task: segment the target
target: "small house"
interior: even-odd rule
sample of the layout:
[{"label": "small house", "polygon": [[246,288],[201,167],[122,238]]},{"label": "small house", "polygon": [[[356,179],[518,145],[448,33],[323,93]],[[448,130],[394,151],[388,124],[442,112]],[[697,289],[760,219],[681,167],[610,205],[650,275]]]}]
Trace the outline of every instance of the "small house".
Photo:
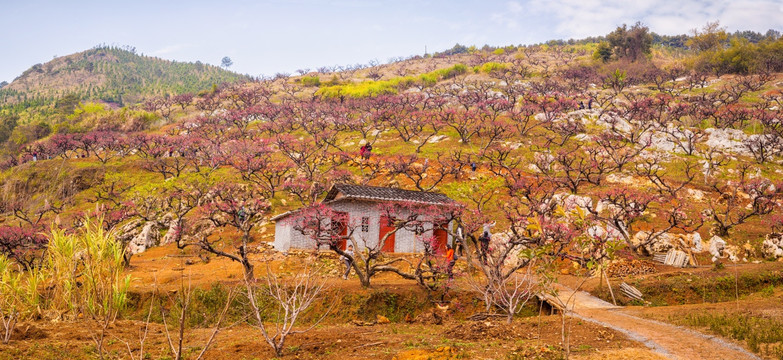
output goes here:
[{"label": "small house", "polygon": [[[342,184],[336,184],[329,191],[322,203],[335,211],[343,214],[342,218],[355,225],[352,237],[360,248],[368,244],[377,244],[388,233],[395,229],[392,220],[383,215],[379,205],[386,203],[416,203],[429,206],[437,210],[442,205],[445,213],[447,207],[453,206],[454,201],[442,193],[414,191],[392,188]],[[454,224],[425,224],[423,228],[413,231],[402,227],[386,239],[382,251],[386,252],[407,253],[420,252],[424,250],[423,240],[435,238],[440,247],[453,241],[447,230]],[[275,222],[275,234],[274,247],[279,251],[287,251],[291,249],[316,249],[316,241],[295,230],[291,221],[286,221],[298,211],[294,210],[276,216],[271,219]],[[344,243],[339,246],[345,248]]]}]

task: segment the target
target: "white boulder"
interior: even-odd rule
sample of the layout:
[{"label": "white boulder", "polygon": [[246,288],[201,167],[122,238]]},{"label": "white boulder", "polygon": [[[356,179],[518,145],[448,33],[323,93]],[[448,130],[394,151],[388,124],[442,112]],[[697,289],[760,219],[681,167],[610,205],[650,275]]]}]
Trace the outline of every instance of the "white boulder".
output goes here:
[{"label": "white boulder", "polygon": [[638,231],[633,237],[631,241],[635,246],[642,246],[648,254],[666,253],[676,246],[676,238],[672,234],[666,233],[661,234],[648,243],[645,243],[650,235],[650,233],[646,231]]},{"label": "white boulder", "polygon": [[709,128],[704,131],[709,135],[705,143],[710,148],[727,151],[735,154],[748,155],[748,151],[743,143],[748,139],[748,135],[741,130],[737,129],[725,129]]},{"label": "white boulder", "polygon": [[727,245],[726,241],[721,238],[717,236],[713,236],[709,242],[709,251],[711,255],[713,255],[712,259],[713,263],[722,258],[728,257],[731,261],[735,262],[738,261],[737,253],[738,255],[739,251],[736,246],[731,246]]},{"label": "white boulder", "polygon": [[589,236],[599,239],[605,239],[608,241],[616,241],[622,239],[622,234],[615,228],[611,226],[607,227],[596,225],[586,229]]},{"label": "white boulder", "polygon": [[767,235],[762,245],[762,253],[765,258],[778,259],[783,258],[783,234],[779,233],[772,233]]},{"label": "white boulder", "polygon": [[142,229],[127,245],[127,251],[131,254],[136,254],[144,252],[147,248],[155,246],[159,243],[160,239],[157,224],[154,222],[147,222]]},{"label": "white boulder", "polygon": [[704,250],[701,236],[698,232],[694,232],[694,233],[690,235],[691,243],[691,248],[693,252],[700,253]]}]

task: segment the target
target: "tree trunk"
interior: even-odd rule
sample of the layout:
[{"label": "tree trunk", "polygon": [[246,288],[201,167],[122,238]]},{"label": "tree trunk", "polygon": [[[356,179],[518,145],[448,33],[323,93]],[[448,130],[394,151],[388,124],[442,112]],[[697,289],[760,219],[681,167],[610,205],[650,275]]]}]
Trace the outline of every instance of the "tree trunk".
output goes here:
[{"label": "tree trunk", "polygon": [[[361,269],[357,263],[356,258],[355,256],[353,261],[352,266],[356,273],[356,274],[360,281],[362,287],[367,288],[371,287],[370,286],[370,277],[371,279],[370,270],[368,269]],[[365,264],[366,262],[368,260],[365,260]]]},{"label": "tree trunk", "polygon": [[714,234],[722,238],[728,237],[729,233],[729,227],[721,225],[717,225],[715,226],[714,227]]},{"label": "tree trunk", "polygon": [[371,287],[370,286],[370,277],[368,276],[362,276],[361,274],[357,273],[357,274],[359,277],[362,287],[367,288]]},{"label": "tree trunk", "polygon": [[251,282],[255,280],[254,273],[254,266],[250,263],[248,259],[244,259],[242,263],[244,272],[244,276],[247,281],[251,281]]}]

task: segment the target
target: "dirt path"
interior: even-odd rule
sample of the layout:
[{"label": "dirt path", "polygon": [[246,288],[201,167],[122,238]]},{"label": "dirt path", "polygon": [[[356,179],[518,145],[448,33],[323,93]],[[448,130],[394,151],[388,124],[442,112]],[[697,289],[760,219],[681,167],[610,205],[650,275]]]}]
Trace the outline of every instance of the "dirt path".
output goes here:
[{"label": "dirt path", "polygon": [[706,335],[693,330],[653,320],[644,319],[625,313],[622,307],[613,305],[582,291],[575,292],[571,289],[558,284],[558,300],[550,299],[564,303],[568,303],[568,308],[572,313],[574,317],[602,325],[623,333],[632,339],[643,343],[652,350],[671,359],[695,360],[702,359],[722,359],[729,360],[756,359],[760,358],[737,345],[715,336]]}]

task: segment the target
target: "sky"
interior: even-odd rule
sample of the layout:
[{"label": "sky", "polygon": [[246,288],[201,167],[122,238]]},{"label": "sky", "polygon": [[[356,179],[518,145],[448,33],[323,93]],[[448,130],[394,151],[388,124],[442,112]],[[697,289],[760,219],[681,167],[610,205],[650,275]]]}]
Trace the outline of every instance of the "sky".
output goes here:
[{"label": "sky", "polygon": [[640,21],[656,33],[670,35],[684,34],[716,20],[729,31],[750,30],[765,33],[769,28],[783,32],[783,0],[515,0],[511,1],[413,0],[258,0],[188,1],[172,0],[78,1],[0,0],[0,81],[11,81],[36,63],[45,63],[53,58],[86,50],[100,44],[135,47],[138,53],[173,60],[219,65],[224,55],[234,60],[230,70],[253,76],[264,76],[334,65],[365,64],[373,60],[383,63],[394,57],[406,57],[451,48],[454,44],[499,46],[542,43],[550,40],[605,35],[624,23],[630,25]]}]

